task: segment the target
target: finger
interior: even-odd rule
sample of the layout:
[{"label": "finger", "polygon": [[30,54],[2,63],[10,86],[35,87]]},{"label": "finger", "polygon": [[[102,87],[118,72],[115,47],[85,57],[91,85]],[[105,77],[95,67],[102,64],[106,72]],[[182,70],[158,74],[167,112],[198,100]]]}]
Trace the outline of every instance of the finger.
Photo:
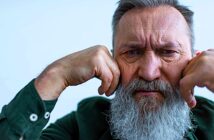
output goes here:
[{"label": "finger", "polygon": [[196,79],[195,79],[193,74],[189,75],[188,75],[184,77],[180,80],[180,91],[181,95],[187,103],[191,108],[195,106],[196,105],[196,101],[194,96],[193,89],[196,84]]},{"label": "finger", "polygon": [[108,97],[109,96],[113,94],[113,93],[116,89],[119,82],[120,72],[118,65],[117,66],[116,62],[111,61],[113,62],[108,63],[109,67],[110,68],[113,75],[113,79],[109,88],[105,93]]},{"label": "finger", "polygon": [[109,66],[109,68],[111,71],[113,75],[113,78],[110,86],[108,90],[105,92],[106,96],[108,96],[112,95],[112,94],[115,90],[116,89],[119,82],[120,72],[119,68],[116,62],[111,55],[109,51],[106,52],[107,56],[106,60],[109,60],[107,61],[106,61],[108,66]]},{"label": "finger", "polygon": [[191,102],[188,103],[188,105],[190,108],[194,108],[196,106],[197,102],[194,96],[192,96]]},{"label": "finger", "polygon": [[105,65],[104,67],[100,66],[103,68],[100,68],[100,72],[98,72],[98,75],[97,75],[100,80],[102,81],[101,84],[101,85],[98,89],[99,94],[103,94],[104,93],[108,90],[111,85],[112,79],[113,79],[113,75],[111,71],[108,67],[108,66]]},{"label": "finger", "polygon": [[209,51],[214,52],[214,49],[210,49],[206,50]]},{"label": "finger", "polygon": [[191,73],[195,70],[195,66],[196,67],[198,63],[195,63],[199,60],[200,56],[198,55],[194,57],[189,61],[189,62],[183,71],[183,76],[188,75],[186,74]]}]

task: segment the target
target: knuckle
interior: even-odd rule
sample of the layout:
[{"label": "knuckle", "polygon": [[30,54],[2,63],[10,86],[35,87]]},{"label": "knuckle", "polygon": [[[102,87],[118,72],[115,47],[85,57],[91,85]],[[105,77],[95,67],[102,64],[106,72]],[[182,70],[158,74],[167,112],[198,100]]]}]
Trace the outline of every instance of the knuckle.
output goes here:
[{"label": "knuckle", "polygon": [[182,90],[184,88],[185,84],[185,80],[181,79],[179,83],[180,85],[180,89]]},{"label": "knuckle", "polygon": [[93,56],[94,59],[97,60],[95,59],[99,60],[103,58],[108,52],[108,49],[104,46],[98,46],[95,50]]},{"label": "knuckle", "polygon": [[103,61],[103,54],[102,56],[99,52],[95,52],[95,53],[92,57],[91,59],[93,63],[97,63],[96,64],[100,62],[102,63]]},{"label": "knuckle", "polygon": [[92,62],[96,63],[102,60],[102,55],[98,54],[100,53],[95,53],[92,58]]},{"label": "knuckle", "polygon": [[108,50],[106,46],[102,45],[97,45],[97,52],[107,52]]},{"label": "knuckle", "polygon": [[203,55],[200,60],[200,64],[205,65],[206,65],[207,61],[208,63],[209,57],[207,55]]},{"label": "knuckle", "polygon": [[209,49],[206,51],[214,52],[214,49],[212,48],[210,49]]},{"label": "knuckle", "polygon": [[206,64],[209,60],[210,52],[206,51],[205,51],[201,53],[199,61],[200,64]]},{"label": "knuckle", "polygon": [[114,76],[119,76],[120,74],[120,70],[117,63],[115,62],[117,61],[112,60],[112,69]]},{"label": "knuckle", "polygon": [[115,69],[114,71],[116,76],[119,77],[120,76],[120,72],[119,69]]},{"label": "knuckle", "polygon": [[201,53],[201,57],[206,57],[211,54],[210,53],[209,51],[204,51]]},{"label": "knuckle", "polygon": [[112,76],[109,76],[105,78],[105,81],[108,86],[110,86],[111,82],[112,82],[113,78]]}]

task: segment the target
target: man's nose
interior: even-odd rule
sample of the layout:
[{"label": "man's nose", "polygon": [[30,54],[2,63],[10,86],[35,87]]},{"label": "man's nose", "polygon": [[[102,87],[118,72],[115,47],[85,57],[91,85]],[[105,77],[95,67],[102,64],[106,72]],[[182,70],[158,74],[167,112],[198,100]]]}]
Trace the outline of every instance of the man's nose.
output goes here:
[{"label": "man's nose", "polygon": [[138,73],[139,78],[147,81],[151,81],[159,79],[161,75],[161,60],[152,52],[148,52],[144,57],[143,56],[139,62],[139,66]]}]

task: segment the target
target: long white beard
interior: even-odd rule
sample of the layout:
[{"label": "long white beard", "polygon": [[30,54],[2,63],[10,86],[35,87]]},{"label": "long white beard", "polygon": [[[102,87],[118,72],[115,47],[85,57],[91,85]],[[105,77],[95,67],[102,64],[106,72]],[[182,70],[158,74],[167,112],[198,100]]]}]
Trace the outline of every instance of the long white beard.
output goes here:
[{"label": "long white beard", "polygon": [[[116,92],[115,98],[111,102],[111,109],[110,120],[111,132],[114,138],[124,140],[180,140],[184,139],[185,132],[191,127],[190,112],[189,108],[180,96],[179,92],[171,87],[170,84],[157,80],[149,83],[141,80],[134,80],[128,87],[124,88],[120,86]],[[149,97],[143,98],[137,103],[132,96],[134,91],[138,88],[148,90],[160,90],[164,97],[165,97],[162,103],[153,97]]]}]

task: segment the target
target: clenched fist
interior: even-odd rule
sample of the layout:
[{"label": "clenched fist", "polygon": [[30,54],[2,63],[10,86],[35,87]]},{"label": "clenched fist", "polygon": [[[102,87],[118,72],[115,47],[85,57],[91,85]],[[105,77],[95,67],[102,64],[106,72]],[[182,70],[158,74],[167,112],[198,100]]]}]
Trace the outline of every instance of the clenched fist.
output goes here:
[{"label": "clenched fist", "polygon": [[193,88],[196,86],[203,87],[207,87],[210,91],[214,92],[214,51],[213,49],[209,49],[209,50],[202,52],[198,53],[190,62],[186,67],[184,71],[184,76],[180,81],[180,88],[181,94],[186,101],[190,107],[194,107],[196,105],[196,101],[194,96],[193,93]]},{"label": "clenched fist", "polygon": [[106,47],[98,45],[72,54],[71,54],[60,59],[56,61],[51,64],[36,78],[35,82],[35,86],[40,96],[44,100],[50,100],[58,98],[62,91],[67,87],[71,85],[76,85],[81,84],[95,77],[99,78],[102,82],[102,83],[98,90],[100,94],[105,93],[108,97],[115,90],[117,86],[119,81],[120,71],[117,64],[114,60]]}]

